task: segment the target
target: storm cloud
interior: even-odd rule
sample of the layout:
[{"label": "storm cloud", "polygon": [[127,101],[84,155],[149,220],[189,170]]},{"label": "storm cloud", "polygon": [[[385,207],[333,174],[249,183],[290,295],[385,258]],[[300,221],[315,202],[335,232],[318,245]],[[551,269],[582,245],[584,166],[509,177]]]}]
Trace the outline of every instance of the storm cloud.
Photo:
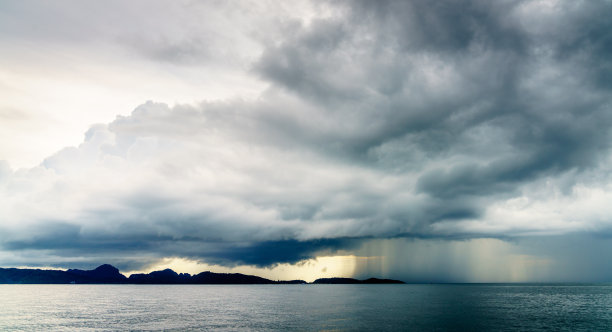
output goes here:
[{"label": "storm cloud", "polygon": [[[14,170],[0,164],[0,250],[13,253],[42,252],[56,260],[93,257],[182,257],[230,266],[240,264],[263,266],[298,262],[321,255],[356,251],[371,239],[408,238],[447,240],[482,238],[504,239],[537,236],[610,232],[612,185],[610,176],[612,111],[612,3],[608,1],[411,1],[318,2],[320,10],[309,20],[289,19],[276,22],[275,38],[256,37],[253,42],[262,50],[255,56],[235,61],[248,64],[245,72],[268,85],[256,99],[234,98],[171,106],[149,101],[111,122],[92,126],[79,146],[68,147],[45,159],[39,166]],[[214,44],[187,34],[183,43],[162,47],[150,40],[130,44],[151,59],[188,67],[218,56],[224,39],[213,38]]]}]

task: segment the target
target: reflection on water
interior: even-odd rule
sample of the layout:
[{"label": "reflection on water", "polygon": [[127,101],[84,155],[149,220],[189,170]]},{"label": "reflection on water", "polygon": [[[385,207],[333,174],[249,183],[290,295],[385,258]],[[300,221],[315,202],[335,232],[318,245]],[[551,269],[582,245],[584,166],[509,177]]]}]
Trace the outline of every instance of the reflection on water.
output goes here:
[{"label": "reflection on water", "polygon": [[0,285],[0,331],[27,330],[198,330],[202,329],[241,330],[515,330],[549,329],[554,330],[608,330],[612,325],[612,286],[606,285],[410,285]]}]

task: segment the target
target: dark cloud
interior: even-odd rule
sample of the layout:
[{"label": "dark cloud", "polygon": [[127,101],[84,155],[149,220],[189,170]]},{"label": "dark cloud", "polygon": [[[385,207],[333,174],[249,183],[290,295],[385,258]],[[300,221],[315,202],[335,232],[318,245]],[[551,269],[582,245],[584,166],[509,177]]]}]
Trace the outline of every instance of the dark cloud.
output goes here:
[{"label": "dark cloud", "polygon": [[[610,12],[609,4],[578,6],[560,3],[557,17],[546,17],[552,20],[575,22],[568,37],[559,30],[558,35],[542,34],[525,24],[521,7],[533,2],[442,1],[435,4],[423,1],[382,1],[352,4],[347,17],[313,24],[264,54],[257,68],[267,78],[311,102],[323,104],[333,122],[343,124],[320,134],[342,151],[372,158],[376,168],[380,161],[410,160],[409,151],[393,151],[393,156],[385,156],[379,148],[399,141],[412,146],[422,157],[419,163],[460,155],[468,160],[455,165],[445,165],[445,170],[426,171],[419,181],[419,188],[430,194],[450,199],[459,195],[487,195],[512,191],[517,184],[537,177],[596,165],[601,154],[609,148],[609,93],[602,84],[598,93],[583,85],[599,80],[591,69],[609,66],[608,48],[604,47],[608,23],[598,19],[586,21],[594,12]],[[381,90],[377,83],[379,71],[394,74],[381,77],[395,85]],[[440,87],[427,84],[428,75],[438,76]],[[513,151],[503,155],[494,150],[497,143]],[[478,151],[484,143],[474,139],[491,142],[489,149]],[[485,135],[474,137],[474,132],[485,131]],[[541,48],[556,50],[552,55]]]},{"label": "dark cloud", "polygon": [[[554,6],[535,1],[419,1],[333,2],[334,14],[294,24],[274,43],[268,43],[251,69],[272,86],[255,101],[230,100],[172,107],[150,102],[108,124],[92,127],[81,146],[63,150],[48,158],[40,168],[8,176],[17,203],[38,199],[39,208],[30,215],[20,210],[12,214],[33,224],[30,228],[6,227],[15,236],[1,238],[4,250],[49,250],[61,256],[119,252],[142,257],[186,257],[227,265],[244,264],[260,266],[298,262],[325,252],[359,249],[366,239],[404,237],[445,239],[508,238],[525,234],[609,229],[601,216],[592,214],[591,197],[608,197],[612,93],[610,89],[610,2],[575,3],[561,0]],[[57,191],[76,203],[60,210]],[[192,52],[188,43],[161,57]],[[65,223],[48,223],[50,213]]]},{"label": "dark cloud", "polygon": [[358,248],[361,240],[357,239],[339,238],[333,239],[321,239],[306,241],[289,240],[279,241],[269,241],[256,243],[244,246],[234,246],[222,251],[218,251],[211,255],[202,252],[202,256],[193,258],[204,259],[208,262],[220,264],[240,264],[253,265],[261,267],[271,266],[281,263],[290,263],[292,264],[317,257],[317,255],[332,255],[344,250],[352,250]]},{"label": "dark cloud", "polygon": [[499,1],[495,3],[484,1],[463,0],[459,1],[439,1],[434,4],[427,1],[415,0],[417,1],[379,1],[375,2],[359,1],[357,6],[353,7],[356,22],[371,21],[377,26],[390,33],[387,38],[377,39],[386,42],[390,39],[396,42],[400,49],[418,52],[450,53],[467,51],[476,44],[485,48],[498,49],[521,53],[525,47],[525,35],[512,20],[508,18],[508,13],[520,3],[509,1]]},{"label": "dark cloud", "polygon": [[[122,269],[135,270],[142,269],[155,263],[161,258],[178,256],[205,262],[229,266],[242,265],[251,265],[261,267],[266,267],[284,263],[292,264],[317,257],[317,255],[332,255],[339,252],[358,248],[363,239],[340,238],[309,240],[305,241],[289,240],[250,242],[233,242],[220,238],[207,238],[185,235],[180,237],[163,234],[150,230],[139,231],[135,228],[144,226],[141,224],[127,225],[109,234],[92,233],[84,230],[81,226],[59,222],[47,222],[35,229],[22,230],[29,235],[24,239],[19,239],[20,234],[5,231],[4,239],[0,249],[18,252],[22,250],[52,252],[55,257],[42,260],[37,256],[20,264],[67,267],[98,264],[102,261],[111,263]],[[189,234],[186,230],[176,229],[181,226],[171,222],[174,233]],[[78,261],[69,266],[65,262],[65,257],[78,257]],[[133,259],[125,258],[130,256],[137,257]]]}]

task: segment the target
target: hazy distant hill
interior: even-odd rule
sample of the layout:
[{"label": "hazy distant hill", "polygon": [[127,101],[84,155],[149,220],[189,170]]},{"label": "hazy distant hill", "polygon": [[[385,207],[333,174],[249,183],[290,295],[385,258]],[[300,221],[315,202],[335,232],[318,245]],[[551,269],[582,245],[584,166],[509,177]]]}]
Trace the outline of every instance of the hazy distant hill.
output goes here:
[{"label": "hazy distant hill", "polygon": [[[194,275],[186,273],[177,273],[170,269],[143,274],[134,274],[127,278],[116,268],[106,263],[93,270],[70,269],[66,271],[33,269],[0,268],[0,284],[66,284],[70,283],[87,284],[306,284],[304,280],[275,281],[256,276],[233,273],[215,273],[207,271]],[[349,283],[362,284],[404,283],[396,280],[371,278],[366,280],[360,280],[349,278],[324,278],[315,280],[314,284],[344,284]]]}]

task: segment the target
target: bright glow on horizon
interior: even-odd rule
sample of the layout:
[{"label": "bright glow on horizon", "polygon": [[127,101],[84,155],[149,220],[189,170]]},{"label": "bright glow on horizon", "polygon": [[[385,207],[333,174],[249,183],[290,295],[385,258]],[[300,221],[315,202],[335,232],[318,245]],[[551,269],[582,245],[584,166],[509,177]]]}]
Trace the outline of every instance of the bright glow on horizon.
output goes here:
[{"label": "bright glow on horizon", "polygon": [[324,256],[294,264],[279,264],[270,268],[263,268],[252,266],[241,266],[229,267],[217,265],[212,265],[183,258],[165,258],[159,263],[149,267],[146,270],[121,272],[127,276],[137,273],[147,273],[167,269],[171,269],[178,273],[188,273],[192,275],[207,271],[218,273],[239,273],[258,276],[272,280],[302,280],[311,282],[319,278],[338,277],[352,277],[354,273],[358,260],[368,259],[368,257],[360,257],[352,255],[345,255],[343,256]]}]

